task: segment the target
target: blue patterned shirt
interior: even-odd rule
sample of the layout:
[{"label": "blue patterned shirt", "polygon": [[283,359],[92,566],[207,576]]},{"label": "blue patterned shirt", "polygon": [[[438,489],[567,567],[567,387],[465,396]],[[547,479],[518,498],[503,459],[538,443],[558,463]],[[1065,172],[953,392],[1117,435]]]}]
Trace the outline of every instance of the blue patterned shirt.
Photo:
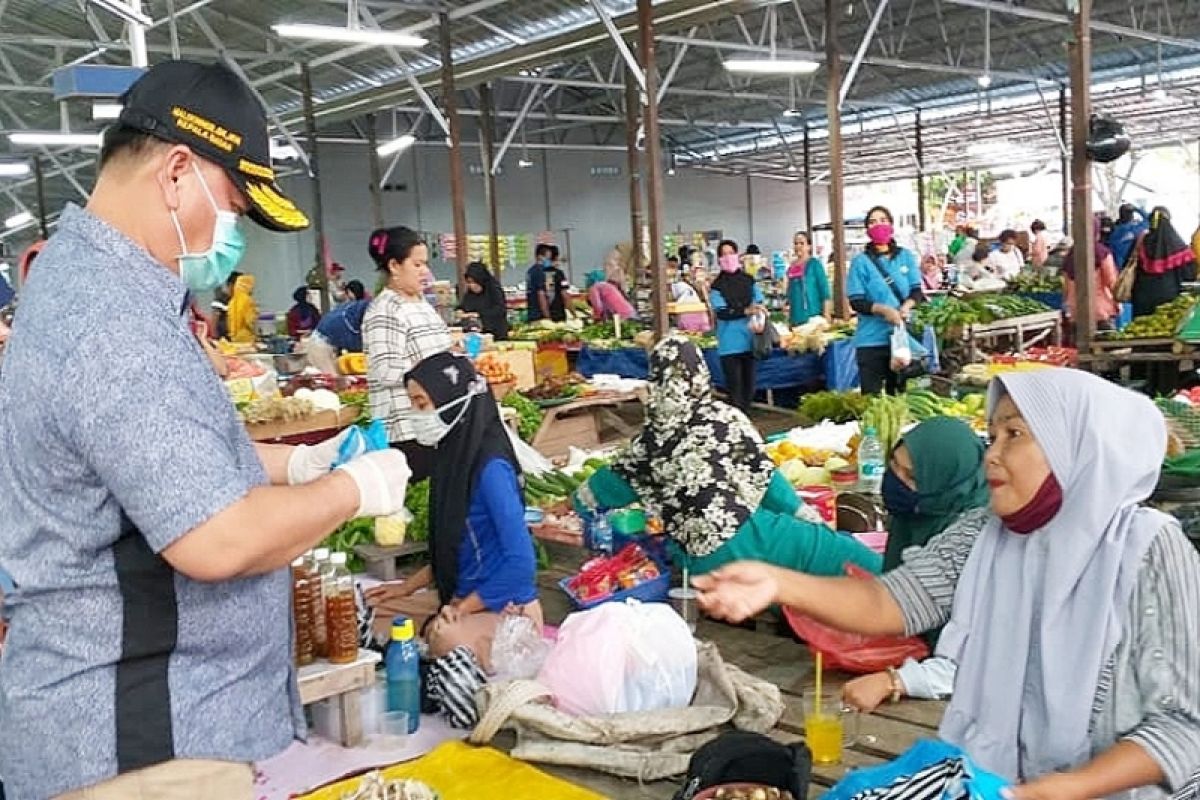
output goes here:
[{"label": "blue patterned shirt", "polygon": [[0,771],[11,800],[58,796],[174,757],[249,762],[278,753],[304,731],[292,662],[289,571],[224,582],[201,583],[176,573],[159,553],[267,480],[263,467],[222,385],[187,327],[187,290],[176,276],[121,233],[79,207],[69,206],[29,276],[0,381],[0,561],[17,587],[4,603],[11,627],[0,663]]}]

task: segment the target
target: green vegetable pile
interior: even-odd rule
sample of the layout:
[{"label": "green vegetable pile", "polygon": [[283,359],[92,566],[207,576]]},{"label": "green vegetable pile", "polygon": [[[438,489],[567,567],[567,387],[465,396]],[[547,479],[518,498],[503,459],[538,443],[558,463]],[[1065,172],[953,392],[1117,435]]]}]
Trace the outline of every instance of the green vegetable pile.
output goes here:
[{"label": "green vegetable pile", "polygon": [[861,424],[864,431],[869,428],[874,429],[886,453],[890,454],[900,436],[901,430],[910,420],[909,403],[905,396],[895,396],[881,395],[871,397],[867,407],[862,416]]},{"label": "green vegetable pile", "polygon": [[1198,302],[1195,296],[1184,294],[1169,302],[1158,307],[1152,314],[1136,318],[1113,338],[1126,339],[1167,338],[1174,337],[1179,326]]},{"label": "green vegetable pile", "polygon": [[580,334],[580,338],[593,350],[608,350],[628,347],[637,335],[647,329],[645,324],[634,321],[622,321],[620,339],[616,335],[616,328],[612,321],[589,324],[584,327]]},{"label": "green vegetable pile", "polygon": [[410,484],[406,495],[405,506],[413,517],[412,521],[408,524],[406,537],[407,541],[428,541],[430,532],[429,502],[430,488],[429,479]]},{"label": "green vegetable pile", "polygon": [[1063,290],[1062,278],[1058,276],[1052,277],[1039,273],[1022,272],[1009,281],[1009,291],[1017,293],[1057,293]]},{"label": "green vegetable pile", "polygon": [[365,568],[365,564],[362,558],[356,553],[354,548],[360,545],[370,544],[374,543],[374,518],[357,518],[344,523],[322,542],[319,546],[329,548],[331,552],[341,552],[347,554],[347,565],[351,572],[362,572]]},{"label": "green vegetable pile", "polygon": [[800,403],[799,414],[806,419],[809,424],[816,424],[825,420],[842,423],[860,418],[870,402],[872,398],[857,391],[844,392],[832,391],[823,391],[804,395]]},{"label": "green vegetable pile", "polygon": [[1050,307],[1038,301],[1020,296],[988,293],[976,295],[963,299],[951,297],[918,306],[914,311],[913,320],[918,330],[931,325],[941,341],[956,338],[960,329],[973,324],[983,324],[1014,317],[1053,311]]},{"label": "green vegetable pile", "polygon": [[358,415],[352,424],[357,425],[366,425],[370,423],[371,417],[369,398],[369,393],[365,391],[344,391],[339,393],[339,399],[344,406],[355,406],[358,410]]},{"label": "green vegetable pile", "polygon": [[511,391],[506,395],[501,404],[515,410],[518,415],[518,433],[521,439],[526,442],[532,442],[541,426],[544,414],[535,402],[516,391]]}]

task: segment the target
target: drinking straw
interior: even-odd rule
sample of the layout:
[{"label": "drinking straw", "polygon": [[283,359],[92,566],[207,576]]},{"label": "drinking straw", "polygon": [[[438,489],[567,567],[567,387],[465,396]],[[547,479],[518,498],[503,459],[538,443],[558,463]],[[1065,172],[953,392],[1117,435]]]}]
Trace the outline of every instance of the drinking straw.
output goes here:
[{"label": "drinking straw", "polygon": [[683,570],[683,586],[685,590],[682,603],[683,617],[686,621],[688,617],[688,606],[690,595],[690,589],[689,570],[685,563]]},{"label": "drinking straw", "polygon": [[818,650],[815,654],[815,667],[816,671],[815,684],[815,716],[820,718],[821,714],[822,685],[823,675],[823,661],[822,652]]}]

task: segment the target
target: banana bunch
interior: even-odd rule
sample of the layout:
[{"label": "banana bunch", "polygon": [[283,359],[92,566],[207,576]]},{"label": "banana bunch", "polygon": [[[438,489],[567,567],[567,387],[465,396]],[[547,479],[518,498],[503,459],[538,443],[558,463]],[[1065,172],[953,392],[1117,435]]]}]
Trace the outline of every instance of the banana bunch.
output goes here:
[{"label": "banana bunch", "polygon": [[340,373],[346,375],[365,375],[367,372],[367,361],[364,353],[345,353],[337,358],[337,367]]}]

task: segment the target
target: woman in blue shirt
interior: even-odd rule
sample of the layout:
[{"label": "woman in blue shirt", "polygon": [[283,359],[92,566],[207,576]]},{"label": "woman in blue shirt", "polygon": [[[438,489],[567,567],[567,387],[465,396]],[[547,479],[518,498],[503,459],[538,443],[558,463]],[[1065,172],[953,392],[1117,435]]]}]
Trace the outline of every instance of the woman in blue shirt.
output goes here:
[{"label": "woman in blue shirt", "polygon": [[757,313],[766,314],[763,295],[753,278],[743,270],[738,255],[737,244],[731,240],[723,240],[718,247],[718,262],[722,272],[713,283],[710,292],[710,303],[717,320],[717,341],[721,367],[731,404],[748,414],[755,393],[756,365],[754,354],[754,333],[751,328],[751,318]]},{"label": "woman in blue shirt", "polygon": [[787,286],[789,317],[789,325],[794,326],[802,325],[814,316],[829,316],[831,311],[831,294],[825,268],[821,261],[812,255],[812,247],[807,233],[798,230],[793,237],[794,258],[787,272]]},{"label": "woman in blue shirt", "polygon": [[349,301],[335,307],[321,318],[315,330],[307,340],[306,351],[310,365],[327,374],[337,374],[336,359],[343,352],[363,353],[362,329],[363,319],[370,302],[364,299]]},{"label": "woman in blue shirt", "polygon": [[[525,506],[519,482],[520,467],[486,382],[478,376],[470,360],[444,351],[422,360],[405,377],[414,410],[413,422],[419,444],[435,448],[430,488],[430,534],[431,564],[401,583],[382,584],[365,594],[378,619],[401,613],[413,617],[419,627],[427,617],[440,611],[446,622],[465,623],[474,614],[490,614],[496,624],[504,612],[525,614],[541,627],[542,615],[536,584],[536,560],[532,538],[525,520]],[[432,583],[437,592],[409,597]],[[452,636],[443,625],[442,635]]]},{"label": "woman in blue shirt", "polygon": [[893,217],[887,208],[878,205],[868,212],[866,224],[869,243],[865,251],[855,256],[851,263],[847,281],[847,293],[851,308],[859,315],[854,340],[861,389],[864,394],[897,393],[903,389],[898,376],[891,368],[890,337],[895,326],[904,324],[908,315],[916,304],[924,301],[919,265],[915,255],[897,244],[894,238]]}]

